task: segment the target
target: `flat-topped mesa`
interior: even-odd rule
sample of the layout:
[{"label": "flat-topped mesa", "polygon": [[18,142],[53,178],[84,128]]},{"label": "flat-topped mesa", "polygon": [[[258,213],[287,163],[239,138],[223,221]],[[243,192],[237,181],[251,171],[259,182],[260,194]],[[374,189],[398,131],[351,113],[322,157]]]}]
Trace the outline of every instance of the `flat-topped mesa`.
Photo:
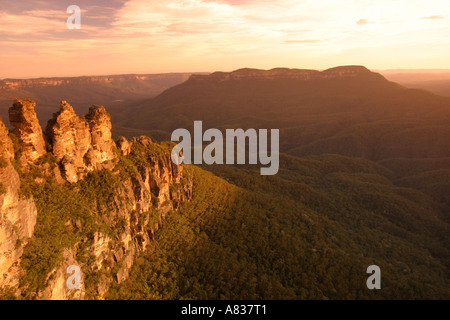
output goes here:
[{"label": "flat-topped mesa", "polygon": [[22,100],[16,100],[12,107],[9,110],[9,116],[10,124],[16,128],[11,132],[17,136],[23,147],[23,156],[27,162],[33,162],[46,153],[46,146],[41,126],[40,125],[35,110],[36,102],[27,99]]},{"label": "flat-topped mesa", "polygon": [[365,75],[374,74],[374,73],[370,71],[370,70],[363,66],[354,65],[352,66],[343,66],[331,68],[323,71],[321,73],[322,76],[346,77],[349,77],[361,75]]},{"label": "flat-topped mesa", "polygon": [[295,79],[308,80],[321,73],[319,71],[313,70],[290,69],[286,68],[277,68],[269,70],[264,70],[245,68],[230,72],[216,72],[209,75],[192,75],[190,79],[193,80],[206,80],[225,81],[229,80],[252,79]]},{"label": "flat-topped mesa", "polygon": [[62,173],[65,179],[71,183],[75,182],[84,177],[88,172],[98,169],[109,167],[107,162],[115,159],[114,147],[114,143],[111,137],[111,125],[110,118],[103,106],[94,106],[90,108],[89,112],[85,117],[76,115],[73,109],[66,101],[62,101],[60,105],[60,109],[47,124],[46,131],[52,151],[60,165]]},{"label": "flat-topped mesa", "polygon": [[269,70],[263,70],[246,68],[237,70],[232,72],[216,72],[209,75],[192,75],[190,79],[192,81],[201,81],[205,80],[222,81],[248,79],[259,79],[270,80],[279,79],[310,80],[320,79],[343,78],[350,78],[363,75],[367,76],[378,75],[372,72],[363,66],[343,66],[329,69],[322,71],[302,69],[277,68]]},{"label": "flat-topped mesa", "polygon": [[320,72],[315,70],[303,69],[276,68],[269,70],[261,70],[244,68],[234,71],[230,73],[231,78],[265,78],[269,79],[284,78],[303,79],[307,80],[316,76],[320,74]]}]

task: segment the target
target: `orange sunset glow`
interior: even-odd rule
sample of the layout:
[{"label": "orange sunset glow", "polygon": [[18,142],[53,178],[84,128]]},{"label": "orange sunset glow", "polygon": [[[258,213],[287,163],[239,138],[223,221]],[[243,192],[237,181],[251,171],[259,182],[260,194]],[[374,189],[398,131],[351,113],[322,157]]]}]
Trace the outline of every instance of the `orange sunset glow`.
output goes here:
[{"label": "orange sunset glow", "polygon": [[[93,1],[18,1],[3,0],[0,12],[0,78],[12,78],[132,73],[226,71],[243,67],[270,68],[281,66],[300,68],[322,69],[336,65],[359,64],[372,69],[411,68],[450,68],[450,39],[447,34],[450,27],[450,2],[441,0],[420,1],[416,0],[380,1],[360,0],[324,1],[302,0],[165,0],[159,1],[137,0]],[[66,23],[68,18],[67,7],[74,4],[81,8],[81,30],[68,30]]]},{"label": "orange sunset glow", "polygon": [[[399,304],[401,314],[420,305],[420,300],[450,300],[450,0],[0,0],[0,300],[109,300],[114,303],[97,308],[105,319],[104,310],[132,312],[171,319],[236,318],[287,319],[310,312],[319,318],[324,310],[336,317],[340,300],[346,317],[350,312],[348,301],[365,300],[367,310],[386,313],[380,300],[418,300],[409,305]],[[128,302],[141,300],[142,312]],[[40,303],[32,303],[34,315]],[[392,313],[392,302],[385,309]]]}]

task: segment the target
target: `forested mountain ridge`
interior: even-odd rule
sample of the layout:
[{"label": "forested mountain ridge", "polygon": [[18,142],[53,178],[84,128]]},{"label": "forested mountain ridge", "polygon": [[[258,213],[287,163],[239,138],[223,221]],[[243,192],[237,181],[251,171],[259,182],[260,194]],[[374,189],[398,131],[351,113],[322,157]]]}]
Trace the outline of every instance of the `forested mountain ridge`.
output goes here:
[{"label": "forested mountain ridge", "polygon": [[267,128],[280,129],[280,147],[282,152],[301,157],[313,155],[334,154],[367,159],[382,165],[392,173],[390,180],[397,186],[416,188],[447,207],[442,211],[448,222],[450,215],[450,202],[448,194],[450,183],[450,98],[438,96],[424,90],[409,89],[387,80],[381,75],[361,66],[344,66],[322,71],[279,68],[270,70],[243,69],[228,73],[219,72],[208,75],[193,75],[188,81],[167,90],[158,96],[135,108],[139,117],[132,115],[123,121],[124,126],[133,124],[136,128],[156,130],[155,136],[169,139],[171,130],[178,128],[191,128],[194,120],[202,120],[204,130],[210,127],[222,129],[233,128]]},{"label": "forested mountain ridge", "polygon": [[194,120],[202,120],[204,128],[280,128],[280,146],[282,151],[299,156],[313,154],[334,153],[367,158],[376,161],[391,158],[433,158],[450,156],[450,140],[446,138],[450,133],[450,98],[437,96],[423,90],[408,89],[387,80],[382,76],[363,67],[351,66],[334,68],[324,71],[285,69],[262,70],[244,69],[228,73],[214,73],[210,75],[194,75],[187,81],[170,89],[132,109],[133,113],[119,121],[120,125],[148,130],[158,130],[158,135],[165,131],[165,139],[169,139],[172,131],[178,128],[191,128]]},{"label": "forested mountain ridge", "polygon": [[[339,156],[328,155],[303,159],[287,156],[282,157],[282,171],[276,176],[260,177],[257,168],[237,168],[233,166],[206,167],[225,179],[224,181],[195,167],[193,199],[168,218],[167,222],[157,235],[153,246],[137,260],[131,271],[130,278],[120,286],[114,285],[108,295],[109,299],[426,299],[449,299],[448,225],[438,216],[441,208],[427,196],[413,189],[395,187],[386,176],[390,174],[384,168],[368,161]],[[367,267],[373,264],[380,266],[382,273],[382,290],[370,290],[366,288]]]},{"label": "forested mountain ridge", "polygon": [[[92,106],[87,116],[77,116],[72,107],[64,102],[42,131],[33,113],[22,113],[35,107],[29,100],[18,101],[11,110],[16,129],[10,132],[2,125],[0,151],[4,159],[0,165],[2,211],[3,226],[0,235],[11,235],[0,247],[8,258],[0,266],[8,272],[0,292],[1,298],[168,299],[450,299],[449,247],[450,201],[448,196],[450,164],[448,140],[449,99],[423,91],[406,89],[362,67],[350,66],[327,71],[276,69],[268,71],[244,69],[235,72],[196,76],[131,109],[129,120],[124,118],[122,126],[153,132],[162,138],[170,138],[170,130],[182,127],[189,129],[195,120],[203,120],[205,128],[280,128],[280,171],[274,176],[261,176],[258,168],[250,165],[174,166],[170,160],[171,143],[155,143],[146,136],[112,142],[110,117],[102,106]],[[80,264],[83,274],[83,290],[66,293],[62,288],[65,264]],[[381,267],[382,290],[369,290],[366,285],[368,266],[374,264]],[[70,149],[65,141],[73,141],[76,147]]]},{"label": "forested mountain ridge", "polygon": [[[207,170],[241,188],[246,201],[233,200],[234,208],[218,194],[227,193],[223,190],[207,197],[217,199],[218,208],[200,212],[203,218],[194,218],[199,212],[186,207],[172,217],[179,229],[170,231],[162,230],[157,239],[160,250],[140,259],[130,280],[111,297],[186,298],[323,298],[376,298],[407,299],[448,297],[449,241],[450,202],[448,196],[450,165],[450,99],[437,96],[425,91],[407,89],[361,67],[341,67],[325,71],[277,69],[267,71],[244,69],[229,73],[215,73],[208,76],[193,76],[186,82],[170,89],[136,109],[141,121],[132,115],[124,124],[168,133],[177,128],[191,128],[194,120],[202,120],[205,128],[279,128],[281,149],[290,155],[281,155],[280,171],[276,176],[263,178],[250,166],[202,166]],[[369,292],[365,286],[364,268],[370,263],[379,264],[387,272],[386,287],[378,292]],[[164,271],[165,276],[160,280],[171,289],[150,285],[156,280],[151,275]],[[174,249],[173,234],[185,234],[187,239]],[[208,206],[209,201],[196,193],[194,183],[194,203]],[[220,228],[209,222],[216,214],[224,218]],[[229,289],[225,289],[230,278],[229,269],[237,275]],[[430,266],[437,278],[424,281],[424,275],[430,276]],[[243,235],[234,233],[234,229],[255,231]],[[195,273],[216,275],[203,279]],[[146,283],[137,284],[133,279],[147,279]],[[246,242],[249,238],[257,240],[251,246]],[[198,261],[193,267],[183,261]],[[208,191],[197,185],[200,194]],[[210,181],[209,185],[221,185],[226,189],[225,185]],[[215,252],[214,257],[208,255],[209,250]],[[244,283],[254,284],[251,290]],[[129,292],[136,289],[137,296]],[[189,218],[182,217],[184,211]],[[308,237],[305,230],[312,232]],[[214,263],[202,256],[208,256]]]}]

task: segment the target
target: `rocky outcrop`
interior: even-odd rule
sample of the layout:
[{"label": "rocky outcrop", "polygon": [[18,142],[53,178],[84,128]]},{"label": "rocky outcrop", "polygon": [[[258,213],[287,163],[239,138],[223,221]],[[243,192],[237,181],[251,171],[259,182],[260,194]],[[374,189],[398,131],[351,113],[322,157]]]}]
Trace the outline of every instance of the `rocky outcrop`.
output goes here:
[{"label": "rocky outcrop", "polygon": [[138,74],[120,75],[98,76],[70,77],[47,78],[27,79],[10,79],[0,80],[0,89],[39,89],[48,87],[63,86],[72,86],[76,87],[83,86],[91,86],[97,84],[115,85],[125,87],[130,83],[145,82],[152,84],[152,87],[158,86],[160,82],[167,83],[167,88],[183,82],[192,74],[188,73],[169,73],[167,74]]},{"label": "rocky outcrop", "polygon": [[79,266],[79,263],[76,259],[76,255],[73,249],[65,249],[63,253],[63,260],[58,268],[56,268],[48,274],[48,286],[44,290],[40,292],[36,298],[40,300],[83,300],[85,295],[84,278],[82,272],[80,275],[80,289],[68,289],[67,284],[68,277],[70,276],[67,272],[69,266]]},{"label": "rocky outcrop", "polygon": [[85,116],[89,124],[91,139],[91,145],[86,157],[86,164],[89,170],[95,169],[108,168],[107,162],[109,164],[109,168],[112,168],[111,163],[117,157],[114,151],[115,145],[114,141],[112,140],[110,115],[108,114],[103,106],[94,105],[89,109],[89,113]]},{"label": "rocky outcrop", "polygon": [[14,147],[12,142],[9,136],[9,131],[4,124],[1,118],[0,119],[0,153],[1,159],[2,159],[9,162],[10,159],[14,159]]},{"label": "rocky outcrop", "polygon": [[64,177],[67,181],[73,183],[84,177],[89,172],[98,169],[114,167],[112,162],[115,158],[114,148],[115,146],[111,136],[111,127],[110,116],[102,106],[94,106],[90,108],[89,112],[85,117],[76,115],[73,108],[66,101],[62,101],[60,105],[60,109],[48,123],[46,128],[46,132],[52,152],[60,164],[61,170]]},{"label": "rocky outcrop", "polygon": [[9,118],[11,126],[16,128],[11,132],[17,136],[23,147],[23,157],[28,162],[33,162],[46,153],[46,146],[42,130],[36,115],[35,108],[36,105],[34,101],[28,100],[16,100],[12,107],[9,110]]},{"label": "rocky outcrop", "polygon": [[0,288],[8,287],[13,288],[17,288],[20,274],[18,266],[24,247],[27,243],[28,239],[32,236],[36,222],[37,212],[34,202],[32,198],[27,199],[20,195],[20,190],[21,184],[19,175],[11,163],[14,158],[14,151],[13,144],[8,135],[8,131],[2,121],[0,121]]},{"label": "rocky outcrop", "polygon": [[91,252],[96,258],[96,262],[90,267],[93,272],[112,272],[113,278],[104,277],[97,285],[95,294],[98,299],[104,297],[111,282],[114,281],[120,284],[127,279],[136,256],[141,252],[145,251],[153,239],[155,234],[162,225],[168,213],[179,208],[182,203],[189,200],[192,196],[193,180],[188,178],[183,181],[183,167],[172,163],[169,152],[165,154],[154,154],[151,149],[158,146],[147,137],[138,137],[128,142],[130,148],[129,159],[137,158],[146,159],[141,164],[137,165],[137,171],[122,182],[115,201],[109,205],[109,213],[103,217],[109,224],[120,220],[125,221],[124,229],[117,237],[116,241],[103,234],[95,234],[91,248]]},{"label": "rocky outcrop", "polygon": [[130,154],[131,150],[131,145],[129,141],[124,137],[119,137],[119,138],[116,142],[117,146],[122,154],[122,155],[126,156]]},{"label": "rocky outcrop", "polygon": [[[85,270],[103,275],[94,288],[89,287],[91,297],[102,298],[107,294],[107,289],[112,282],[121,283],[127,279],[136,257],[148,247],[170,211],[178,209],[181,204],[192,197],[192,179],[186,178],[183,174],[183,167],[173,164],[170,157],[170,152],[164,153],[153,152],[156,150],[161,151],[148,137],[138,137],[128,142],[130,152],[127,158],[131,160],[141,159],[143,161],[135,166],[136,171],[120,183],[119,189],[115,189],[116,196],[113,201],[109,203],[103,214],[103,218],[106,223],[119,231],[114,239],[100,232],[94,234],[89,250],[90,254],[95,257],[95,262],[85,266]],[[123,221],[122,227],[118,229],[116,221]],[[113,171],[114,174],[120,174],[120,171]],[[111,273],[112,277],[104,276]]]},{"label": "rocky outcrop", "polygon": [[[129,141],[122,137],[116,143],[112,140],[110,117],[103,106],[92,106],[86,116],[78,116],[67,102],[61,102],[60,109],[48,123],[45,136],[41,131],[34,113],[34,102],[26,100],[16,102],[10,113],[15,128],[14,133],[18,138],[18,145],[10,139],[8,129],[0,121],[0,294],[4,288],[13,288],[16,294],[22,293],[29,297],[39,299],[101,299],[105,297],[112,283],[121,283],[127,279],[136,257],[148,247],[169,212],[175,210],[192,196],[192,179],[183,176],[183,166],[172,164],[168,145],[155,144],[149,137],[138,137]],[[41,205],[38,213],[33,198],[25,198],[21,193],[21,184],[38,189],[49,181],[58,182],[50,187],[48,192],[60,192],[72,187],[71,192],[84,192],[92,194],[103,194],[105,187],[114,191],[106,197],[90,198],[89,207],[83,216],[63,222],[65,230],[73,234],[79,234],[75,244],[64,248],[60,262],[43,272],[45,276],[35,290],[29,288],[29,284],[18,285],[25,271],[21,264],[24,247],[32,236],[35,227],[37,214],[47,214]],[[82,288],[77,290],[66,288],[67,268],[71,265],[78,265],[82,270]],[[82,179],[87,179],[88,172],[93,172],[92,180],[86,185],[69,186],[66,182],[74,183]],[[86,274],[97,280],[93,283],[84,284]],[[15,159],[18,150],[22,150],[22,157],[25,162]],[[59,213],[56,205],[51,213],[58,219]],[[86,219],[86,215],[92,215],[99,219]],[[107,168],[108,172],[94,173]],[[45,156],[45,146],[48,152]]]},{"label": "rocky outcrop", "polygon": [[371,72],[370,70],[363,66],[342,66],[340,67],[336,67],[325,70],[321,72],[322,76],[322,77],[329,78],[350,77],[354,77],[362,75],[379,75],[379,74]]},{"label": "rocky outcrop", "polygon": [[60,105],[60,109],[47,124],[46,133],[48,137],[52,153],[60,163],[62,173],[67,181],[72,182],[78,181],[80,174],[86,169],[84,158],[88,151],[91,144],[91,139],[88,122],[83,118],[76,115],[73,109],[67,102],[63,101]]}]

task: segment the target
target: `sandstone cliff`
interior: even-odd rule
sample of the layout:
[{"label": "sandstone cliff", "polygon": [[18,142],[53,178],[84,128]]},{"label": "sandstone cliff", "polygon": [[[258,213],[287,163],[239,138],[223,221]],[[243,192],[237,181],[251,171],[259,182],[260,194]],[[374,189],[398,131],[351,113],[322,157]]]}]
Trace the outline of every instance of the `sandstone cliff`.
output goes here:
[{"label": "sandstone cliff", "polygon": [[217,81],[219,82],[233,80],[251,79],[262,80],[285,79],[291,79],[304,81],[311,80],[346,78],[355,78],[359,76],[378,78],[378,79],[383,78],[380,74],[375,73],[362,66],[345,66],[341,67],[336,67],[322,71],[303,69],[276,68],[269,70],[252,69],[248,68],[241,69],[231,72],[216,72],[209,75],[192,75],[189,80],[197,82],[202,81]]},{"label": "sandstone cliff", "polygon": [[[102,299],[112,285],[118,285],[126,279],[137,255],[148,247],[167,215],[192,197],[192,180],[182,167],[172,164],[170,156],[171,144],[155,144],[147,137],[138,137],[129,141],[122,137],[116,142],[112,141],[110,117],[103,106],[92,106],[86,116],[78,116],[67,102],[61,102],[59,110],[48,123],[44,135],[34,112],[35,103],[28,100],[18,100],[10,110],[11,125],[15,127],[12,133],[17,137],[17,143],[13,143],[4,124],[0,123],[0,214],[0,295],[7,289],[15,295],[28,299]],[[67,269],[69,265],[78,265],[82,271],[82,285],[80,290],[69,290],[66,285]],[[15,159],[15,154],[21,154],[21,159]]]},{"label": "sandstone cliff", "polygon": [[21,183],[18,173],[10,162],[15,160],[13,143],[8,135],[8,131],[0,118],[0,288],[8,286],[13,288],[18,286],[20,273],[18,266],[24,247],[31,236],[32,236],[36,220],[37,211],[32,198],[23,197],[20,193]]}]

